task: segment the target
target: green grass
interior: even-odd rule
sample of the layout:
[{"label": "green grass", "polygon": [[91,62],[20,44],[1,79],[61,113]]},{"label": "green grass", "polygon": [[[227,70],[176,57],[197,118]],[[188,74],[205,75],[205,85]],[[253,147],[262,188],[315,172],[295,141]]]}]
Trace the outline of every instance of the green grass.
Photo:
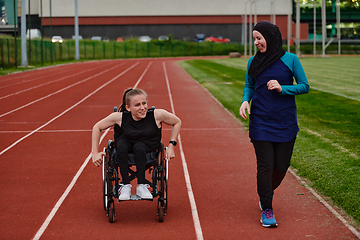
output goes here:
[{"label": "green grass", "polygon": [[[316,189],[322,194],[330,198],[332,202],[345,210],[347,214],[353,217],[358,225],[360,221],[360,119],[360,84],[359,80],[360,70],[357,66],[360,61],[360,57],[333,57],[329,58],[300,58],[312,88],[308,94],[296,96],[298,111],[298,118],[300,130],[295,146],[291,166],[297,169],[297,174],[304,177],[310,181],[310,185]],[[201,84],[231,112],[243,122],[244,126],[248,127],[248,122],[239,117],[238,110],[241,104],[245,78],[247,59],[238,59],[198,60],[192,60],[179,63],[189,74]]]}]

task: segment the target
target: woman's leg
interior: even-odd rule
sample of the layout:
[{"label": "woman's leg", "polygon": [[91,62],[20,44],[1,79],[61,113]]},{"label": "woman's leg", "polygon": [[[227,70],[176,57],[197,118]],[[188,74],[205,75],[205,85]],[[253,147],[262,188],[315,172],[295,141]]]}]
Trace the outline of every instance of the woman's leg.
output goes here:
[{"label": "woman's leg", "polygon": [[290,165],[290,162],[292,154],[295,141],[296,137],[290,141],[282,143],[274,143],[274,148],[275,150],[274,155],[274,165],[272,177],[272,185],[274,191],[278,186],[279,186],[286,174],[287,170]]},{"label": "woman's leg", "polygon": [[257,188],[260,199],[263,209],[263,210],[268,209],[272,209],[273,190],[272,181],[272,177],[274,165],[274,148],[272,142],[262,141],[256,141],[252,140],[253,145],[255,150],[257,161]]},{"label": "woman's leg", "polygon": [[134,159],[136,164],[137,174],[138,184],[145,184],[145,178],[146,160],[146,153],[150,151],[150,150],[145,144],[141,142],[138,142],[133,145],[133,147]]},{"label": "woman's leg", "polygon": [[129,160],[128,153],[132,152],[131,151],[131,145],[127,139],[123,136],[121,136],[116,142],[117,158],[116,160],[118,165],[120,169],[120,173],[122,178],[122,183],[125,184],[130,184],[130,180],[128,172],[128,162]]}]

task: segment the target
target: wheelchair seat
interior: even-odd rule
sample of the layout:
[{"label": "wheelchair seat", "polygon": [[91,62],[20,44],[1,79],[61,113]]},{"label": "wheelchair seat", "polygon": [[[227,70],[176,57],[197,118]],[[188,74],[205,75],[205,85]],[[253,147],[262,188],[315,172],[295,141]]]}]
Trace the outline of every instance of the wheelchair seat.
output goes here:
[{"label": "wheelchair seat", "polygon": [[[157,161],[160,151],[160,149],[161,145],[157,151],[149,152],[146,155],[146,165],[149,165]],[[113,140],[109,140],[108,145],[108,150],[111,154],[113,159],[116,157],[117,153],[115,145],[115,143]],[[128,165],[132,166],[136,164],[134,159],[134,155],[133,153],[129,153],[128,155],[129,159],[128,161]],[[159,145],[163,144],[161,143],[161,141]]]}]

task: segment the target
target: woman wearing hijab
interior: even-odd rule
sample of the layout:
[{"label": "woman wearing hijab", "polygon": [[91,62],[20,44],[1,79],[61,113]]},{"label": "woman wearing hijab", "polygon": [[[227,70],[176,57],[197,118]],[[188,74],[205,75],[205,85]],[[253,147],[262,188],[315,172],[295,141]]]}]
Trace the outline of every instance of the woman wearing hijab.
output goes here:
[{"label": "woman wearing hijab", "polygon": [[[268,21],[262,21],[257,23],[253,30],[254,45],[259,49],[255,55],[249,59],[247,66],[247,71],[243,96],[243,101],[239,111],[242,118],[247,119],[246,110],[250,116],[249,127],[249,136],[254,147],[257,160],[257,188],[260,199],[260,207],[262,211],[261,224],[265,227],[277,227],[278,225],[275,219],[272,205],[274,190],[279,186],[285,175],[289,166],[297,133],[299,131],[296,112],[295,95],[308,93],[309,89],[307,78],[299,60],[296,55],[282,50],[282,39],[281,34],[277,26]],[[294,78],[297,84],[293,83]],[[251,110],[249,104],[251,100]]]}]

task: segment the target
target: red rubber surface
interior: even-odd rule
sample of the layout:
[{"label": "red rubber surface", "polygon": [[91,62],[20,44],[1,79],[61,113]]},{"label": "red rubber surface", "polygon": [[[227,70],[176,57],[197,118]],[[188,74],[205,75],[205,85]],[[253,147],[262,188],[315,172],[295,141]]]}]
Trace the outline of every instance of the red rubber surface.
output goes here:
[{"label": "red rubber surface", "polygon": [[[259,220],[261,215],[256,190],[256,166],[253,148],[248,138],[248,134],[232,116],[181,68],[177,64],[178,59],[143,59],[139,60],[120,60],[79,63],[47,68],[0,77],[0,152],[1,169],[0,174],[1,193],[0,200],[0,235],[2,239],[32,239],[36,234],[87,158],[91,149],[91,131],[93,124],[113,111],[113,107],[120,104],[123,90],[134,86],[151,61],[151,65],[138,86],[148,93],[149,104],[172,111],[167,89],[163,63],[167,71],[175,112],[182,120],[181,140],[204,239],[358,239],[348,229],[289,174],[276,192],[274,198],[274,209],[279,226],[275,229],[264,229]],[[156,201],[138,201],[115,203],[115,222],[110,224],[103,208],[101,168],[96,168],[90,161],[85,168],[49,223],[40,235],[42,239],[103,239],[107,238],[132,239],[197,239],[185,180],[180,150],[176,147],[176,158],[170,161],[169,180],[169,207],[163,223],[158,223]],[[164,127],[163,138],[166,143],[170,134],[169,127]],[[112,136],[111,130],[101,144],[102,148]],[[36,100],[36,102],[16,111],[12,111]],[[22,138],[40,127],[40,129],[22,140]],[[133,182],[133,195],[137,182]],[[115,78],[127,69],[128,71]],[[111,84],[103,85],[111,80]]]}]

